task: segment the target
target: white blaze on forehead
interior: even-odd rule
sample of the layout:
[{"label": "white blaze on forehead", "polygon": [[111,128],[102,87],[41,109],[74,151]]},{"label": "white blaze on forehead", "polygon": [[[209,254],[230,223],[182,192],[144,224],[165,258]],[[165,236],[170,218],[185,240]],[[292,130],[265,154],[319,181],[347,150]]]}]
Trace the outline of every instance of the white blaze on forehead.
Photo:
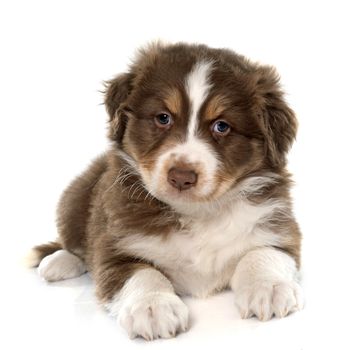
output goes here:
[{"label": "white blaze on forehead", "polygon": [[194,136],[198,123],[198,113],[200,108],[208,95],[211,86],[208,80],[209,75],[211,70],[212,63],[207,61],[203,61],[196,63],[192,70],[189,74],[186,80],[186,89],[190,102],[191,108],[191,112],[189,120],[188,129],[188,138],[192,138]]},{"label": "white blaze on forehead", "polygon": [[[158,158],[152,172],[148,175],[145,173],[144,177],[151,193],[156,194],[162,201],[171,202],[171,198],[167,194],[170,185],[167,182],[167,175],[169,170],[176,165],[178,161],[184,161],[194,168],[190,170],[193,170],[199,174],[196,186],[192,189],[198,197],[204,197],[210,195],[215,190],[216,182],[215,176],[220,163],[217,155],[208,142],[195,136],[196,131],[198,127],[199,110],[208,96],[211,86],[209,79],[213,62],[205,61],[201,61],[196,63],[187,77],[185,82],[185,86],[191,106],[186,140],[175,145],[161,154]],[[176,204],[173,200],[172,204]]]}]

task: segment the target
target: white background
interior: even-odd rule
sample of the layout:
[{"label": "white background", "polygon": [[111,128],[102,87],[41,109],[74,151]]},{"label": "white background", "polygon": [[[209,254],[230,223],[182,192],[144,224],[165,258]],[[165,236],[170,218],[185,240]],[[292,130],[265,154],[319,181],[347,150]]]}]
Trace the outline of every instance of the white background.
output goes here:
[{"label": "white background", "polygon": [[[1,349],[72,349],[187,348],[223,346],[234,349],[350,349],[348,337],[350,296],[349,279],[349,197],[349,117],[349,61],[349,12],[344,1],[207,1],[53,1],[13,1],[0,1],[0,177],[1,284],[0,289]],[[49,285],[38,278],[35,270],[25,270],[20,263],[21,257],[33,244],[45,242],[55,237],[55,206],[61,192],[71,179],[85,168],[91,159],[106,148],[106,114],[102,103],[102,82],[125,70],[136,47],[158,38],[173,42],[177,41],[200,42],[216,47],[228,47],[255,60],[277,66],[290,103],[297,113],[300,125],[297,140],[290,155],[290,169],[297,184],[294,189],[295,211],[303,232],[303,267],[306,308],[302,312],[283,319],[262,323],[256,320],[240,320],[234,305],[233,295],[227,292],[205,300],[186,299],[192,315],[190,332],[171,340],[148,343],[141,340],[131,341],[115,322],[95,302],[91,280],[86,275],[78,279]]]}]

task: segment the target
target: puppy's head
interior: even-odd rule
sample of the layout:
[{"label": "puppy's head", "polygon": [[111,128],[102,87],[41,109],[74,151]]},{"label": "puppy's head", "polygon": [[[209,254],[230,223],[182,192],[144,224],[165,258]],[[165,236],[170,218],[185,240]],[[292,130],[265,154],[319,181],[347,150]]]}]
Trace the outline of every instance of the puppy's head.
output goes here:
[{"label": "puppy's head", "polygon": [[115,141],[117,146],[137,168],[148,191],[157,198],[170,204],[204,202],[219,198],[241,180],[260,170],[276,171],[284,167],[286,154],[295,136],[296,130],[296,122],[293,112],[285,103],[278,82],[278,77],[273,68],[251,63],[243,57],[227,50],[211,49],[202,45],[177,44],[168,46],[154,45],[141,51],[128,72],[118,76],[108,83],[105,101],[110,117],[110,138]]}]

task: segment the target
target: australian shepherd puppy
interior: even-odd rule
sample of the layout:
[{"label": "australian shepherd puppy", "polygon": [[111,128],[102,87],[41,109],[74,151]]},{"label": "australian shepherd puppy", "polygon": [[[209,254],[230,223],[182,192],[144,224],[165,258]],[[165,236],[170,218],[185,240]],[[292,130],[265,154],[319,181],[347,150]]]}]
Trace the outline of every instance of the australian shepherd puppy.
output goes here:
[{"label": "australian shepherd puppy", "polygon": [[127,72],[117,76],[106,84],[105,103],[109,116],[109,138],[113,141],[110,150],[100,157],[65,190],[58,206],[57,224],[59,236],[56,242],[35,247],[31,253],[31,266],[38,266],[39,273],[47,282],[76,277],[88,271],[94,280],[98,298],[119,321],[131,337],[140,336],[146,339],[168,338],[188,328],[188,309],[181,299],[181,295],[204,297],[226,288],[233,289],[236,304],[243,318],[255,316],[261,320],[284,316],[302,307],[298,276],[301,235],[293,215],[290,194],[290,177],[286,169],[286,155],[296,135],[297,123],[293,112],[286,103],[274,68],[253,63],[232,51],[181,43],[173,45],[155,44],[141,50]]}]

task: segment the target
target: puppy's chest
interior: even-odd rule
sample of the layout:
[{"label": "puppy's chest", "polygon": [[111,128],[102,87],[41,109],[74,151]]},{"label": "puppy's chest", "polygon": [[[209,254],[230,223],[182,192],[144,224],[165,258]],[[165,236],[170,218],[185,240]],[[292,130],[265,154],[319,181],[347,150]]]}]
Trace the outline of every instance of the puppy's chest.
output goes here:
[{"label": "puppy's chest", "polygon": [[137,233],[124,247],[131,253],[148,260],[161,269],[172,281],[176,290],[180,293],[200,295],[206,295],[217,289],[221,289],[227,285],[232,275],[238,259],[247,251],[253,247],[265,242],[267,237],[263,237],[258,233],[254,232],[254,228],[261,218],[261,210],[245,204],[240,204],[235,207],[213,216],[194,219],[182,217],[183,229],[173,232],[166,237],[158,236],[147,236]]}]

